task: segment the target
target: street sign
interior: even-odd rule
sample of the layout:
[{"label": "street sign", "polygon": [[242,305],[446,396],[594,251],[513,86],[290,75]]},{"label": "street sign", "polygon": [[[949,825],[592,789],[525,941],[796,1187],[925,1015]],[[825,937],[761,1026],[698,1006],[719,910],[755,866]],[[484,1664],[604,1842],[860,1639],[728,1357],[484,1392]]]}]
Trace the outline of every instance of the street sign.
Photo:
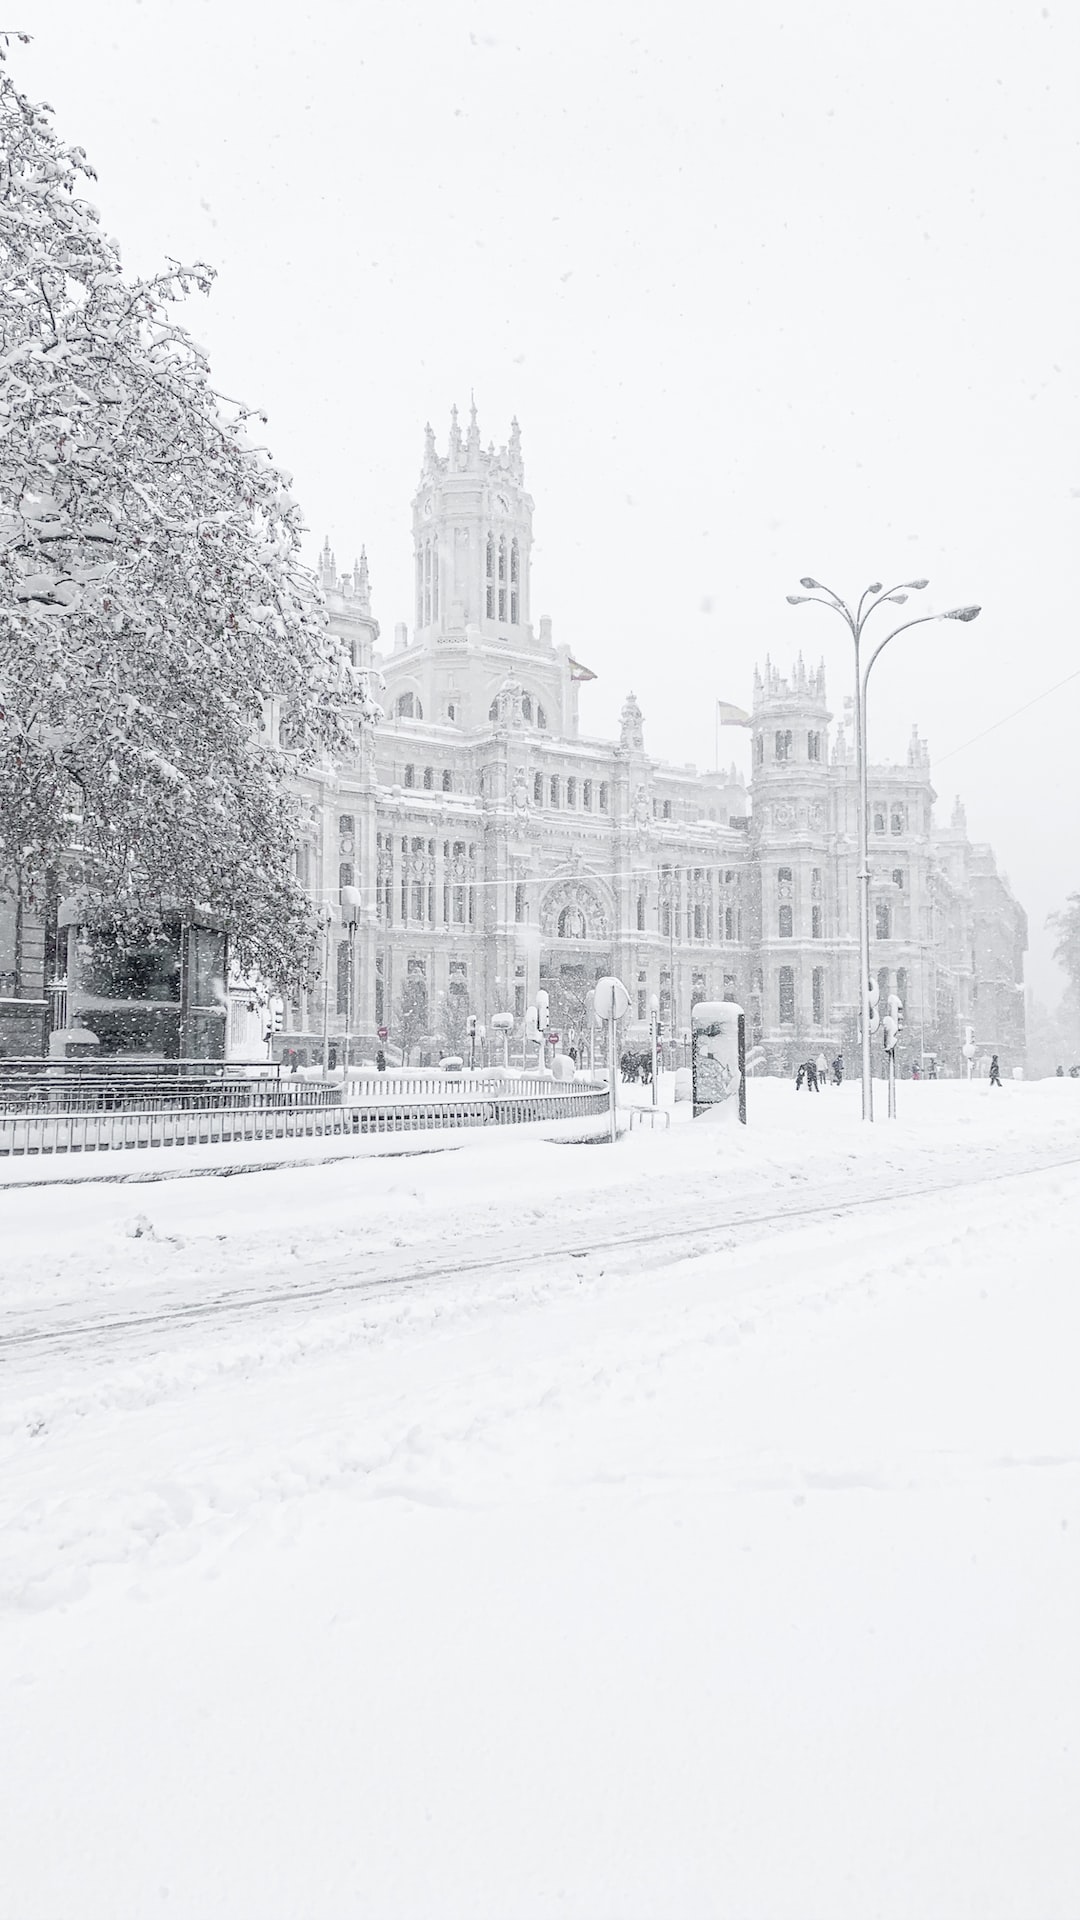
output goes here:
[{"label": "street sign", "polygon": [[599,1022],[622,1019],[629,1006],[629,995],[622,981],[610,976],[605,976],[596,982],[594,990],[594,1018]]},{"label": "street sign", "polygon": [[548,1031],[547,1038],[549,1044],[556,1045],[559,1043],[560,1035],[557,1031]]},{"label": "street sign", "polygon": [[377,1036],[382,1041],[386,1041],[388,1038],[389,1031],[387,1027],[383,1026],[379,1026],[377,1029]]}]

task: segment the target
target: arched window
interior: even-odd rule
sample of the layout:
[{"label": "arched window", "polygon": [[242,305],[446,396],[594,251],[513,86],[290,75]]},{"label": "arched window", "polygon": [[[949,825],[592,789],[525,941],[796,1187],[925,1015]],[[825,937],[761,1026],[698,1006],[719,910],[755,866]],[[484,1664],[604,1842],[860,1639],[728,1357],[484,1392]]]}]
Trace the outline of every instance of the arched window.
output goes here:
[{"label": "arched window", "polygon": [[817,731],[812,731],[807,735],[808,757],[809,762],[819,762],[821,755],[821,736]]},{"label": "arched window", "polygon": [[811,910],[811,916],[812,920],[811,933],[812,938],[817,939],[822,938],[823,919],[821,905],[813,904]]},{"label": "arched window", "polygon": [[338,827],[339,835],[343,837],[351,836],[355,833],[354,817],[350,814],[341,814],[338,820]]},{"label": "arched window", "polygon": [[443,769],[441,783],[443,792],[450,792],[452,789],[452,775],[450,769]]},{"label": "arched window", "polygon": [[825,1016],[824,1011],[825,1000],[824,991],[824,969],[819,967],[812,970],[812,1017],[814,1025],[819,1027],[823,1025]]},{"label": "arched window", "polygon": [[348,861],[342,861],[339,866],[339,889],[354,886],[354,871],[353,864]]},{"label": "arched window", "polygon": [[507,544],[505,536],[501,536],[499,541],[498,556],[498,578],[499,582],[498,597],[498,616],[500,621],[505,621],[507,617],[507,590],[505,585],[507,570]]},{"label": "arched window", "polygon": [[764,756],[764,737],[760,732],[754,735],[753,754],[754,764],[759,767],[763,764]]},{"label": "arched window", "polygon": [[526,691],[522,696],[521,706],[523,719],[531,723],[533,720],[533,704],[531,695]]},{"label": "arched window", "polygon": [[415,784],[415,768],[410,764],[405,767],[404,772],[404,784],[406,788],[412,788]]},{"label": "arched window", "polygon": [[568,808],[575,808],[577,804],[577,779],[572,776],[567,778],[566,789],[566,803]]},{"label": "arched window", "polygon": [[670,821],[672,816],[671,800],[664,800],[663,805],[663,816],[664,820]]},{"label": "arched window", "polygon": [[601,783],[599,789],[599,810],[602,812],[608,812],[608,804],[609,792],[607,783]]},{"label": "arched window", "polygon": [[873,810],[873,832],[884,834],[886,830],[885,808],[881,803],[875,803]]},{"label": "arched window", "polygon": [[779,907],[778,920],[778,930],[780,938],[791,938],[793,933],[793,916],[791,904],[783,904]]},{"label": "arched window", "polygon": [[735,938],[735,915],[733,907],[727,906],[724,912],[724,938],[730,941]]},{"label": "arched window", "polygon": [[781,891],[785,889],[790,889],[792,884],[792,869],[788,866],[781,866],[778,870],[777,876],[778,886]]},{"label": "arched window", "polygon": [[434,770],[430,767],[424,768],[423,779],[423,786],[425,790],[432,790],[434,783]]},{"label": "arched window", "polygon": [[876,939],[886,941],[891,938],[891,911],[888,902],[879,900],[875,904]]},{"label": "arched window", "polygon": [[485,610],[487,619],[494,619],[496,602],[495,597],[496,592],[495,581],[495,545],[494,536],[489,533],[486,545],[486,591]]},{"label": "arched window", "polygon": [[557,925],[558,937],[565,939],[587,939],[587,926],[584,913],[580,906],[571,904],[564,907],[559,916]]},{"label": "arched window", "polygon": [[583,780],[583,806],[585,810],[591,811],[593,807],[593,782],[589,779]]},{"label": "arched window", "polygon": [[437,624],[439,616],[439,566],[438,543],[437,537],[432,540],[431,547],[432,569],[432,620]]},{"label": "arched window", "polygon": [[525,883],[518,882],[515,889],[515,921],[524,922],[527,918],[527,893]]},{"label": "arched window", "polygon": [[790,729],[786,730],[777,730],[775,734],[775,758],[777,762],[785,762],[790,759],[792,746],[792,734]]},{"label": "arched window", "polygon": [[511,582],[510,605],[510,618],[512,624],[518,624],[520,613],[520,592],[519,588],[520,570],[519,544],[516,538],[512,541],[510,556],[510,576]]},{"label": "arched window", "polygon": [[794,1026],[795,1016],[794,972],[792,967],[784,966],[779,969],[778,980],[778,1017],[780,1026]]},{"label": "arched window", "polygon": [[646,927],[646,897],[644,893],[640,893],[637,899],[637,916],[636,923],[638,932],[644,932]]},{"label": "arched window", "polygon": [[544,795],[543,778],[542,774],[538,773],[534,775],[533,800],[535,806],[543,806]]},{"label": "arched window", "polygon": [[693,938],[701,942],[705,938],[704,921],[704,908],[700,905],[695,905],[693,911]]},{"label": "arched window", "polygon": [[904,871],[900,868],[892,870],[892,879],[893,883],[898,889],[902,890],[904,886]]},{"label": "arched window", "polygon": [[537,708],[536,717],[537,727],[541,730],[546,730],[547,726],[546,712],[543,706],[538,703]]},{"label": "arched window", "polygon": [[336,1010],[339,1015],[348,1015],[350,1011],[350,941],[346,939],[338,943],[336,957]]},{"label": "arched window", "polygon": [[891,833],[895,836],[900,836],[905,832],[906,826],[905,808],[899,805],[894,805],[891,810]]},{"label": "arched window", "polygon": [[423,715],[422,705],[418,697],[410,691],[401,694],[398,698],[395,707],[396,717],[422,719]]},{"label": "arched window", "polygon": [[494,723],[497,719],[498,715],[498,701],[497,697],[492,702],[489,708],[489,720]]},{"label": "arched window", "polygon": [[559,781],[557,776],[550,776],[549,794],[550,804],[553,808],[558,808],[559,804]]}]

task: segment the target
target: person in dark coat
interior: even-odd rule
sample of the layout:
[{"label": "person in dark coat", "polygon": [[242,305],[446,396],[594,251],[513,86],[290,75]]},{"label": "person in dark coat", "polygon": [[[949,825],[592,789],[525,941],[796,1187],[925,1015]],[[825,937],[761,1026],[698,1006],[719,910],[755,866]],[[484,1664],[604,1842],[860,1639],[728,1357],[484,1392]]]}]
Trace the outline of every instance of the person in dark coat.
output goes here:
[{"label": "person in dark coat", "polygon": [[842,1056],[838,1055],[834,1060],[832,1064],[832,1072],[835,1085],[839,1086],[843,1083],[844,1075],[844,1065]]},{"label": "person in dark coat", "polygon": [[990,1068],[990,1084],[1000,1087],[1002,1084],[998,1057],[996,1053],[992,1056]]},{"label": "person in dark coat", "polygon": [[801,1090],[807,1074],[807,1068],[805,1062],[798,1067],[795,1082],[795,1091]]},{"label": "person in dark coat", "polygon": [[820,1091],[816,1064],[812,1061],[806,1062],[806,1081],[808,1091]]}]

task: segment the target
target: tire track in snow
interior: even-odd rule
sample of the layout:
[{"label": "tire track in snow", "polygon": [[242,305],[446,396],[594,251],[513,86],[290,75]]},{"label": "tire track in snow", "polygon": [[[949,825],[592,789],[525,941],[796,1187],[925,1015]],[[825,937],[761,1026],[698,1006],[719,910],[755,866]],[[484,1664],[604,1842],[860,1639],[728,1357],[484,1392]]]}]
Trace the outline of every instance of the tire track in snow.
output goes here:
[{"label": "tire track in snow", "polygon": [[661,1246],[667,1263],[704,1256],[711,1235],[726,1237],[772,1226],[783,1232],[809,1219],[831,1216],[838,1219],[871,1207],[881,1210],[907,1201],[1080,1166],[1080,1154],[1065,1158],[975,1172],[945,1181],[917,1180],[900,1187],[843,1198],[843,1189],[834,1197],[753,1213],[730,1212],[708,1219],[685,1220],[685,1207],[672,1206],[669,1220],[649,1227],[567,1246],[565,1236],[524,1247],[508,1246],[496,1253],[449,1262],[445,1258],[429,1259],[401,1272],[383,1257],[380,1270],[342,1276],[339,1271],[289,1287],[238,1288],[162,1309],[19,1328],[0,1336],[0,1358],[24,1351],[81,1351],[119,1345],[135,1334],[242,1324],[250,1315],[286,1312],[323,1303],[343,1304],[351,1297],[379,1296],[388,1298],[444,1283],[507,1270],[519,1273],[557,1259],[576,1260]]}]

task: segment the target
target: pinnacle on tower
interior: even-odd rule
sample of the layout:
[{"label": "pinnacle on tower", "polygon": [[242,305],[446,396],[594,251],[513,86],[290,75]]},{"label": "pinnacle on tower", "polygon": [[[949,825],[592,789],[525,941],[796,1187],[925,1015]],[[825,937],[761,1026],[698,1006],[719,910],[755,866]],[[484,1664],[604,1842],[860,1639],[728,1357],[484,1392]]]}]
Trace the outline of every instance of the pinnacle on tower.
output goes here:
[{"label": "pinnacle on tower", "polygon": [[469,468],[479,467],[480,439],[477,421],[477,412],[474,396],[470,393],[470,421],[467,438],[467,459],[466,463]]},{"label": "pinnacle on tower", "polygon": [[449,463],[451,472],[459,469],[461,462],[461,435],[458,416],[458,410],[455,402],[451,409],[451,420],[449,438]]}]

